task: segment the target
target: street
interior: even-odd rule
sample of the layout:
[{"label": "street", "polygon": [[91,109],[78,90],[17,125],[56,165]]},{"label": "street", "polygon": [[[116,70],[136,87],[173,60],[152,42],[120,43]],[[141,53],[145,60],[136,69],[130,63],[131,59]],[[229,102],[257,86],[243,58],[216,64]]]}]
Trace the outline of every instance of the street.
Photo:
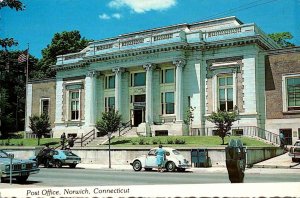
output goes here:
[{"label": "street", "polygon": [[[30,176],[26,184],[16,184],[14,180],[13,185],[22,186],[32,186],[39,187],[43,186],[62,187],[67,186],[71,187],[82,186],[91,186],[130,185],[173,184],[198,184],[221,183],[230,183],[228,175],[225,171],[221,172],[193,172],[189,171],[183,172],[166,172],[160,173],[153,171],[145,172],[147,171],[136,172],[132,170],[126,170],[90,169],[78,168],[74,169],[64,168],[56,169],[58,168],[41,168],[40,173]],[[266,169],[248,169],[245,173],[244,183],[259,183],[294,182],[299,182],[300,174],[299,169],[293,171],[281,169],[272,169],[271,171]]]}]

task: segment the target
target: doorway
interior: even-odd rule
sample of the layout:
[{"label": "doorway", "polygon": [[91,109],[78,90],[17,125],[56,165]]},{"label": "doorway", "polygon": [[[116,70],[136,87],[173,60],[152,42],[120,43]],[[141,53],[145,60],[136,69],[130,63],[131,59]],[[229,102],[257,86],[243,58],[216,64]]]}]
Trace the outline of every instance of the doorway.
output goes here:
[{"label": "doorway", "polygon": [[133,109],[131,110],[132,112],[132,123],[134,127],[136,127],[143,122],[144,118],[144,113],[143,109]]},{"label": "doorway", "polygon": [[292,129],[281,129],[278,131],[282,131],[284,135],[285,139],[285,144],[288,145],[292,145]]}]

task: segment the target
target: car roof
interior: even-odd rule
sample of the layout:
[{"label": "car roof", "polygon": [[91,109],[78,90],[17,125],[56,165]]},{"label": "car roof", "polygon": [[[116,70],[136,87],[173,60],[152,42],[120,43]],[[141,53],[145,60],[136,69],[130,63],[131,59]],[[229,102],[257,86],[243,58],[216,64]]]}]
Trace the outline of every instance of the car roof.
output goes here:
[{"label": "car roof", "polygon": [[[162,147],[162,149],[169,151],[173,150],[177,150],[176,149],[169,147]],[[154,147],[156,148],[153,148],[150,150],[155,149],[159,149],[159,147]]]}]

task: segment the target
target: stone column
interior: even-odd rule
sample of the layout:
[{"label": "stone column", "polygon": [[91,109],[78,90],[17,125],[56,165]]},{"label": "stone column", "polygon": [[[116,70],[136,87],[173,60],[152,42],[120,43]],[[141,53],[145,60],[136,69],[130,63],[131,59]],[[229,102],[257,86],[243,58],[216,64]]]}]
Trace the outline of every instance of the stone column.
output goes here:
[{"label": "stone column", "polygon": [[176,84],[175,101],[175,108],[176,122],[182,122],[183,120],[183,99],[182,82],[182,75],[183,67],[184,67],[186,63],[185,60],[181,59],[182,60],[174,60],[173,63],[176,67]]},{"label": "stone column", "polygon": [[88,126],[95,126],[95,118],[97,106],[96,103],[96,92],[95,88],[97,71],[91,71],[89,73],[88,71],[85,81],[86,81],[85,100],[85,125]]},{"label": "stone column", "polygon": [[156,67],[152,64],[150,63],[146,63],[148,64],[143,65],[143,67],[146,71],[146,105],[145,120],[146,124],[152,124],[153,122],[153,115],[152,96],[152,79],[153,69]]},{"label": "stone column", "polygon": [[124,72],[124,68],[120,67],[116,67],[118,68],[113,68],[112,71],[113,72],[115,73],[115,109],[117,112],[118,110],[120,114],[121,112],[121,108],[122,104],[121,103],[122,99],[121,98],[122,96],[121,91],[122,93],[121,82],[122,76],[122,72]]}]

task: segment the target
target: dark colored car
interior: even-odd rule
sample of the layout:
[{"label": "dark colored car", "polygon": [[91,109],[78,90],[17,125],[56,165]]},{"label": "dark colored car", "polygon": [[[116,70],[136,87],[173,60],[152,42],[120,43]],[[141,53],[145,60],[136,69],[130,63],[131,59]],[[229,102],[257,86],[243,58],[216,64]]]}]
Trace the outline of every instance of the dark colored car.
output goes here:
[{"label": "dark colored car", "polygon": [[[12,178],[14,178],[19,182],[26,182],[30,174],[34,174],[39,172],[40,169],[38,167],[36,162],[31,160],[18,159],[14,158],[12,160]],[[1,182],[2,182],[6,179],[10,179],[10,164],[11,158],[9,158],[9,154],[2,150],[0,150],[0,172]]]},{"label": "dark colored car", "polygon": [[43,149],[35,156],[29,159],[31,159],[37,161],[38,166],[41,165],[42,165],[45,167],[55,167],[59,168],[66,165],[70,167],[71,168],[75,168],[77,164],[81,162],[81,158],[69,150],[63,150],[47,149]]}]

